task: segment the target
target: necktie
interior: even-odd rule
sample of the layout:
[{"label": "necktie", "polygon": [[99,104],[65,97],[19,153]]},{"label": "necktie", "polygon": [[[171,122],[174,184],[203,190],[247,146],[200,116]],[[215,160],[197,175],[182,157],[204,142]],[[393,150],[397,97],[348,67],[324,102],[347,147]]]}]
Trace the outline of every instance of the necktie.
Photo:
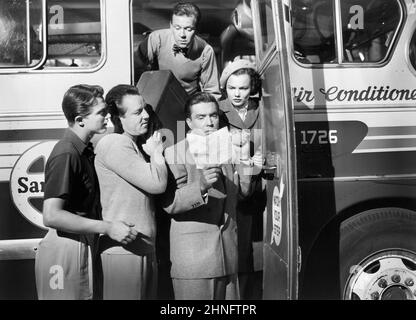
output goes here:
[{"label": "necktie", "polygon": [[185,48],[180,47],[176,44],[174,44],[172,49],[175,56],[177,55],[175,54],[182,53],[186,58],[188,53],[188,48],[185,47]]}]

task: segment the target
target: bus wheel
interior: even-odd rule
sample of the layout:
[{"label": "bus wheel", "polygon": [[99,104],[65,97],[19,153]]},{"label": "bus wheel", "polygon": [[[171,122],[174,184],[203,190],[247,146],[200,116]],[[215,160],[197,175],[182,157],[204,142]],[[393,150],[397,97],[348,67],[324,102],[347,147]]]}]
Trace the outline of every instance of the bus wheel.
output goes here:
[{"label": "bus wheel", "polygon": [[343,298],[355,300],[416,300],[416,212],[409,210],[397,208],[381,208],[363,212],[342,222],[340,232],[340,271],[341,291],[343,288]]}]

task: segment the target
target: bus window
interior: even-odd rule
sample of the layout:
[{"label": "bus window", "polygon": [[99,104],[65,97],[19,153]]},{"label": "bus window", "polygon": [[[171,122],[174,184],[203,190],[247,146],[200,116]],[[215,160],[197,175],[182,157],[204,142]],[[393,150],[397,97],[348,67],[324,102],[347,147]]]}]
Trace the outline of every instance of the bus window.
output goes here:
[{"label": "bus window", "polygon": [[343,62],[379,62],[385,58],[389,47],[392,43],[392,38],[400,23],[401,13],[400,5],[397,0],[375,0],[371,1],[365,0],[342,0],[341,5],[342,33],[343,37],[344,54]]},{"label": "bus window", "polygon": [[275,33],[273,19],[272,7],[271,0],[260,0],[258,4],[259,13],[260,17],[260,33],[261,35],[260,40],[261,42],[259,48],[259,56],[260,60],[262,59],[270,47],[274,44],[275,40]]},{"label": "bus window", "polygon": [[[230,24],[230,18],[236,7],[233,1],[214,0],[200,0],[195,3],[201,11],[201,20],[198,25],[197,30],[197,35],[202,38],[213,47],[217,60],[217,65],[221,68],[223,61],[221,51],[226,52],[226,59],[230,60],[239,55],[250,55],[254,53],[254,45],[245,37],[231,32],[227,34],[224,32]],[[140,43],[142,43],[152,31],[168,28],[170,27],[171,13],[176,2],[147,0],[132,0],[132,45],[134,52],[134,83],[137,83],[142,73],[149,70],[150,66],[146,65],[138,57],[136,51]],[[271,6],[270,9],[270,25],[274,24],[271,18]],[[151,66],[156,69],[158,66]],[[269,38],[273,38],[272,34]]]},{"label": "bus window", "polygon": [[416,31],[415,31],[412,36],[410,43],[409,52],[409,58],[412,65],[415,70],[416,70]]},{"label": "bus window", "polygon": [[83,1],[75,0],[52,0],[48,2],[47,10],[48,16],[48,54],[45,68],[67,67],[90,68],[95,66],[99,63],[102,53],[101,15],[100,0],[87,0]]},{"label": "bus window", "polygon": [[264,118],[263,129],[264,127],[263,138],[267,152],[272,153],[276,153],[278,150],[278,143],[276,142],[279,138],[277,137],[284,137],[284,133],[283,128],[273,125],[273,121],[276,121],[276,117],[284,117],[284,115],[276,112],[277,108],[275,107],[278,102],[279,97],[281,97],[283,88],[278,76],[280,75],[279,68],[280,64],[276,54],[264,75],[265,81],[263,81],[263,92],[262,96],[263,102],[263,110]]},{"label": "bus window", "polygon": [[294,56],[299,62],[307,64],[317,64],[332,63],[336,62],[336,53],[334,29],[334,17],[333,0],[292,0],[292,7],[293,34]]},{"label": "bus window", "polygon": [[43,55],[42,38],[41,33],[39,28],[42,24],[42,0],[32,1],[19,1],[5,0],[0,2],[0,68],[6,68],[33,67],[40,61]]}]

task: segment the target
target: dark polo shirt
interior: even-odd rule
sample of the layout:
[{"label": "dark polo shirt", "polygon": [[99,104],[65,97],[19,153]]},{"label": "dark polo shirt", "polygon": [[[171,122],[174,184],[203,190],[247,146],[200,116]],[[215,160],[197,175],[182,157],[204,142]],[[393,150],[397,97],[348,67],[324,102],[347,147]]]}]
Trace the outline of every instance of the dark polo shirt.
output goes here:
[{"label": "dark polo shirt", "polygon": [[67,129],[63,137],[55,146],[50,155],[46,164],[45,173],[45,186],[44,199],[55,198],[60,198],[65,200],[64,209],[70,212],[90,218],[95,219],[101,219],[101,208],[99,200],[99,188],[97,176],[94,167],[94,154],[91,142],[87,146],[72,130]]}]

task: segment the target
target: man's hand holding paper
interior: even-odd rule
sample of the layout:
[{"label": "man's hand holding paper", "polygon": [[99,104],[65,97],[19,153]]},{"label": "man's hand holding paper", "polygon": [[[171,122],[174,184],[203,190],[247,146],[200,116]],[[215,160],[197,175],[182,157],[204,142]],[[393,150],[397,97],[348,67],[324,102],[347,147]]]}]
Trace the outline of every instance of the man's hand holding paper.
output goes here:
[{"label": "man's hand holding paper", "polygon": [[219,166],[223,164],[231,163],[232,157],[232,150],[231,137],[227,128],[223,128],[208,135],[200,135],[194,132],[188,133],[187,138],[190,150],[198,169],[202,169],[208,166]]}]

